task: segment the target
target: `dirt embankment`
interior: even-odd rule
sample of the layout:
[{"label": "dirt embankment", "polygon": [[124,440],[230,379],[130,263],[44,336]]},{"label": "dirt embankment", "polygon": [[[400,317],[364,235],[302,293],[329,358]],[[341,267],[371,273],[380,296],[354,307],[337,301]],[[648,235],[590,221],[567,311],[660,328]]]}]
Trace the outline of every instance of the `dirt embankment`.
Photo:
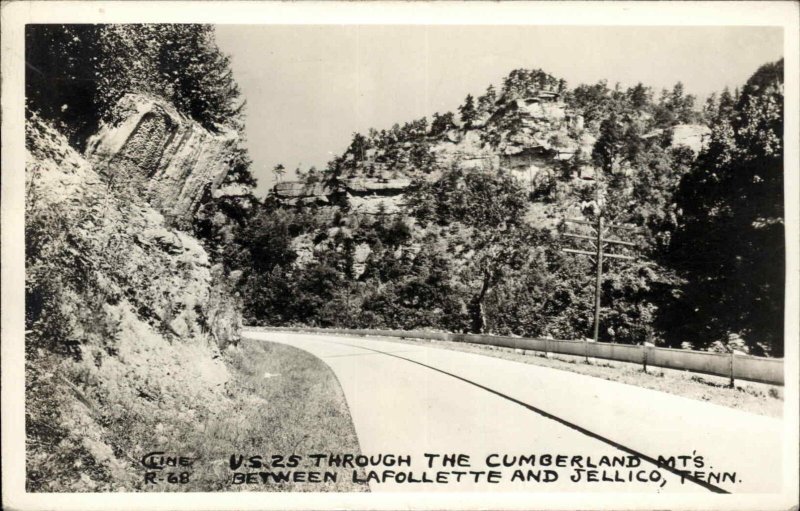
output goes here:
[{"label": "dirt embankment", "polygon": [[[127,111],[132,118],[101,129],[85,157],[74,150],[57,130],[32,116],[26,129],[26,468],[28,492],[121,491],[366,490],[353,482],[321,485],[290,482],[264,486],[232,486],[228,459],[234,454],[255,455],[309,450],[358,452],[358,444],[343,394],[330,370],[322,362],[297,351],[237,342],[241,322],[230,279],[211,259],[199,241],[180,228],[202,193],[212,192],[225,172],[217,167],[229,142],[149,100]],[[192,467],[148,481],[142,458],[153,451],[194,460]]]},{"label": "dirt embankment", "polygon": [[27,474],[29,491],[77,491],[133,489],[140,483],[137,455],[151,448],[168,448],[173,439],[227,409],[230,374],[219,350],[236,335],[241,320],[226,292],[221,269],[212,265],[200,242],[172,226],[131,187],[131,181],[110,181],[71,147],[56,130],[33,118],[27,127],[26,204],[26,367]]}]

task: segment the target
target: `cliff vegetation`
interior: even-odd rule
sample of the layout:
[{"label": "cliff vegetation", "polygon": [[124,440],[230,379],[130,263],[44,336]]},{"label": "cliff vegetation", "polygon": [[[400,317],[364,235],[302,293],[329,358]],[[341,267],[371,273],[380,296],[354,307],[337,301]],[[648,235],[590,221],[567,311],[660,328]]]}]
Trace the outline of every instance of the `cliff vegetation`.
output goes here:
[{"label": "cliff vegetation", "polygon": [[[281,181],[248,221],[228,260],[243,269],[242,287],[247,321],[263,325],[303,324],[342,327],[435,329],[571,339],[592,337],[594,270],[589,258],[563,253],[563,247],[594,250],[587,240],[563,237],[569,218],[593,223],[601,214],[606,222],[628,227],[609,234],[636,246],[616,246],[612,252],[636,259],[607,261],[604,270],[600,340],[633,344],[650,343],[680,348],[743,351],[759,355],[783,355],[782,62],[762,66],[740,90],[711,95],[701,106],[678,82],[671,90],[655,91],[641,83],[627,89],[604,82],[573,87],[541,70],[518,69],[479,96],[468,95],[459,109],[353,136],[350,146],[323,169],[298,170],[299,181]],[[569,232],[591,237],[591,228],[572,224]]]},{"label": "cliff vegetation", "polygon": [[[359,451],[342,391],[328,367],[298,350],[239,341],[242,302],[236,293],[238,274],[221,260],[226,240],[255,204],[249,159],[242,143],[242,102],[226,58],[215,45],[212,27],[196,25],[33,25],[26,27],[27,76],[25,243],[26,259],[26,479],[28,491],[189,491],[232,490],[227,459],[238,451],[289,452],[295,449]],[[142,456],[155,451],[196,460],[187,480],[146,482]],[[277,483],[271,490],[305,490],[304,483]],[[313,485],[316,491],[343,488]],[[313,392],[315,399],[299,399]]]}]

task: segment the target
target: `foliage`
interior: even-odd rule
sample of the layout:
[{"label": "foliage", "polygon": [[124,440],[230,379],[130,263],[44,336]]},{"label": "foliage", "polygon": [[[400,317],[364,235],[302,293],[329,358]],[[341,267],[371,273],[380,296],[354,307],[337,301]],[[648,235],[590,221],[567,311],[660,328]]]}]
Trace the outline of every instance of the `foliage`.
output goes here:
[{"label": "foliage", "polygon": [[44,119],[58,123],[60,129],[68,133],[71,144],[81,147],[87,135],[96,129],[97,123],[113,114],[113,108],[123,95],[133,92],[158,96],[172,103],[184,114],[196,120],[211,131],[225,125],[241,131],[243,102],[237,85],[232,76],[229,58],[220,52],[214,41],[214,28],[208,25],[170,24],[144,25],[113,24],[109,25],[27,25],[26,30],[26,88],[28,109],[38,112]]},{"label": "foliage", "polygon": [[[419,200],[418,195],[428,195],[433,202],[433,220],[443,225],[458,221],[465,225],[479,229],[502,229],[514,225],[519,225],[526,205],[523,189],[513,177],[505,173],[498,174],[477,169],[464,169],[453,167],[444,172],[440,178],[433,182],[420,182],[409,199],[409,203],[424,205],[424,201]],[[422,206],[416,215],[425,219],[429,214]]]},{"label": "foliage", "polygon": [[595,164],[606,173],[611,174],[615,167],[619,165],[619,161],[621,158],[621,150],[625,133],[615,114],[612,113],[610,116],[603,120],[600,126],[600,135],[593,148],[592,157]]},{"label": "foliage", "polygon": [[679,81],[671,91],[663,90],[658,104],[654,112],[654,118],[656,123],[660,126],[668,126],[681,123],[690,123],[698,119],[694,109],[695,103],[695,96],[685,94],[683,84]]},{"label": "foliage", "polygon": [[439,136],[451,130],[456,128],[453,112],[447,112],[441,115],[438,112],[433,114],[433,120],[431,124],[430,132],[431,136]]},{"label": "foliage", "polygon": [[[773,84],[780,70],[774,66],[758,72],[738,94],[725,91],[710,99],[700,113],[680,82],[654,99],[654,90],[640,83],[628,88],[602,82],[568,89],[565,82],[538,70],[515,70],[504,80],[499,102],[493,86],[476,100],[469,95],[459,110],[463,129],[455,133],[468,139],[467,129],[475,130],[486,151],[501,150],[529,125],[512,102],[542,89],[559,91],[573,113],[585,116],[585,131],[541,128],[530,136],[559,148],[580,146],[586,131],[597,138],[592,151],[576,150],[572,160],[554,163],[546,194],[527,197],[520,183],[505,168],[464,168],[456,157],[433,158],[452,143],[442,136],[457,129],[452,113],[434,114],[429,128],[425,119],[354,137],[349,149],[329,165],[326,176],[372,171],[374,164],[393,171],[401,169],[412,180],[403,197],[404,213],[366,218],[340,208],[330,219],[280,207],[259,212],[288,225],[259,224],[258,230],[276,230],[275,253],[262,252],[266,265],[254,261],[246,294],[254,295],[247,315],[262,323],[387,328],[426,328],[579,339],[591,335],[593,319],[594,270],[588,259],[562,253],[565,241],[548,221],[580,213],[591,219],[602,213],[608,223],[638,227],[638,231],[611,230],[608,235],[633,242],[635,247],[610,245],[610,253],[637,256],[633,261],[610,259],[604,262],[600,340],[633,344],[647,342],[704,349],[731,333],[739,333],[752,353],[781,354],[777,331],[783,263],[770,266],[764,247],[782,247],[781,170],[779,166],[782,98]],[[672,145],[671,130],[675,124],[708,122],[714,131],[709,146],[699,157],[689,148]],[[594,183],[572,178],[574,171],[592,163],[598,172]],[[707,230],[724,225],[743,239],[709,237]],[[741,247],[719,262],[711,264],[727,243]],[[569,247],[591,249],[585,241],[571,239]],[[254,245],[263,245],[260,235],[252,234]],[[422,165],[412,164],[417,153]]]},{"label": "foliage", "polygon": [[783,352],[784,227],[783,212],[783,61],[763,66],[748,80],[736,104],[729,110],[728,104],[720,107],[709,144],[689,173],[685,175],[678,190],[677,204],[680,212],[677,229],[670,247],[670,257],[675,266],[685,273],[691,283],[682,289],[683,330],[688,338],[701,339],[704,345],[716,340],[726,340],[730,334],[739,334],[756,353],[781,356]]},{"label": "foliage", "polygon": [[484,116],[493,113],[497,99],[496,91],[493,85],[489,85],[484,94],[479,97],[477,103],[477,112],[479,116]]},{"label": "foliage", "polygon": [[55,122],[57,126],[68,138],[73,145],[82,144],[87,136],[94,131],[98,119],[97,104],[99,93],[96,72],[96,62],[101,52],[100,34],[101,28],[97,25],[47,25],[28,25],[25,32],[26,46],[25,50],[26,66],[26,105],[29,112],[35,111],[44,119]]},{"label": "foliage", "polygon": [[[213,26],[193,24],[161,24],[27,25],[26,30],[26,101],[29,120],[34,115],[52,123],[66,135],[72,146],[82,150],[89,135],[96,131],[100,122],[115,120],[117,102],[126,94],[135,93],[158,97],[172,104],[183,114],[210,130],[233,129],[240,134],[223,188],[230,185],[253,189],[255,181],[250,171],[251,161],[244,146],[243,127],[244,100],[232,74],[229,57],[223,54],[215,43]],[[194,231],[208,244],[213,256],[226,252],[224,245],[231,237],[230,232],[242,226],[255,199],[251,190],[238,193],[238,198],[204,197],[204,205],[195,222]]]},{"label": "foliage", "polygon": [[536,91],[544,89],[558,90],[563,87],[562,82],[556,78],[540,69],[515,69],[504,79],[501,96],[504,101],[509,101],[514,99],[523,98]]},{"label": "foliage", "polygon": [[476,119],[478,115],[475,105],[474,99],[472,95],[468,94],[463,105],[459,107],[460,117],[465,129],[471,128],[473,123]]}]

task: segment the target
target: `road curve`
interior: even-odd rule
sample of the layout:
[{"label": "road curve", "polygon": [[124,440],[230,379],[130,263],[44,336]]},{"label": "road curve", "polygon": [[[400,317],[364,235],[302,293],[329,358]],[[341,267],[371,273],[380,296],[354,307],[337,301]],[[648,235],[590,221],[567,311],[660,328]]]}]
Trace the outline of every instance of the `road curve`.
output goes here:
[{"label": "road curve", "polygon": [[[394,469],[413,472],[418,479],[425,471],[433,480],[438,470],[451,472],[447,483],[369,482],[372,491],[494,491],[727,492],[731,493],[780,492],[782,421],[682,397],[550,368],[432,347],[426,344],[413,345],[372,338],[247,330],[244,334],[247,338],[291,345],[309,352],[325,361],[336,374],[347,400],[363,454],[372,455],[384,453],[411,454],[412,466]],[[484,462],[490,454],[526,455],[543,454],[575,456],[591,457],[597,463],[602,456],[635,456],[642,460],[637,470],[607,468],[596,471],[597,481],[587,481],[588,472],[577,472],[578,465],[565,468],[529,466],[493,469],[503,471],[501,482],[487,482],[486,475],[469,473],[491,470]],[[694,457],[686,468],[660,469],[662,481],[627,481],[628,473],[648,479],[659,456],[703,456],[702,467],[694,466]],[[424,453],[462,453],[470,456],[470,467],[429,467]],[[559,477],[555,482],[509,480],[518,467],[526,477],[529,470],[556,469]],[[735,472],[734,482],[709,477],[709,472]],[[679,469],[702,473],[682,478]],[[467,472],[456,483],[456,471]]]}]

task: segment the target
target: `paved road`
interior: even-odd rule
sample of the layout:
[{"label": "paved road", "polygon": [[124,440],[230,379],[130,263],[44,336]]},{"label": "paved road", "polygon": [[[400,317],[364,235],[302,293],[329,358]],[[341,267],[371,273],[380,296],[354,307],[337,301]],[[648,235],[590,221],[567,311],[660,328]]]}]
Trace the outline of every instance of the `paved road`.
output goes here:
[{"label": "paved road", "polygon": [[[782,421],[659,392],[559,370],[474,354],[436,348],[426,344],[412,345],[371,338],[290,333],[248,331],[245,337],[290,345],[308,351],[326,362],[338,377],[350,408],[362,453],[373,456],[382,453],[411,454],[412,466],[392,469],[435,479],[437,471],[447,471],[448,484],[430,483],[370,482],[372,491],[499,491],[726,492],[780,492]],[[568,467],[534,466],[487,468],[486,459],[490,454],[537,455],[568,455]],[[703,455],[703,468],[695,468],[693,459],[685,469],[702,473],[685,480],[675,471],[661,469],[662,481],[627,482],[628,476],[652,478],[657,456]],[[595,468],[598,481],[587,481],[588,472],[580,472],[581,480],[570,480],[589,455],[597,466],[603,456],[638,456],[642,466],[635,468]],[[470,467],[429,467],[424,453],[469,455]],[[526,479],[530,471],[554,469],[559,477],[553,482],[510,480],[518,468]],[[708,478],[709,472],[735,472],[735,483]],[[503,472],[499,483],[486,482],[487,475],[471,473],[496,469]],[[466,472],[458,483],[456,471]],[[387,467],[374,467],[380,476]],[[685,468],[678,462],[676,470]]]}]

